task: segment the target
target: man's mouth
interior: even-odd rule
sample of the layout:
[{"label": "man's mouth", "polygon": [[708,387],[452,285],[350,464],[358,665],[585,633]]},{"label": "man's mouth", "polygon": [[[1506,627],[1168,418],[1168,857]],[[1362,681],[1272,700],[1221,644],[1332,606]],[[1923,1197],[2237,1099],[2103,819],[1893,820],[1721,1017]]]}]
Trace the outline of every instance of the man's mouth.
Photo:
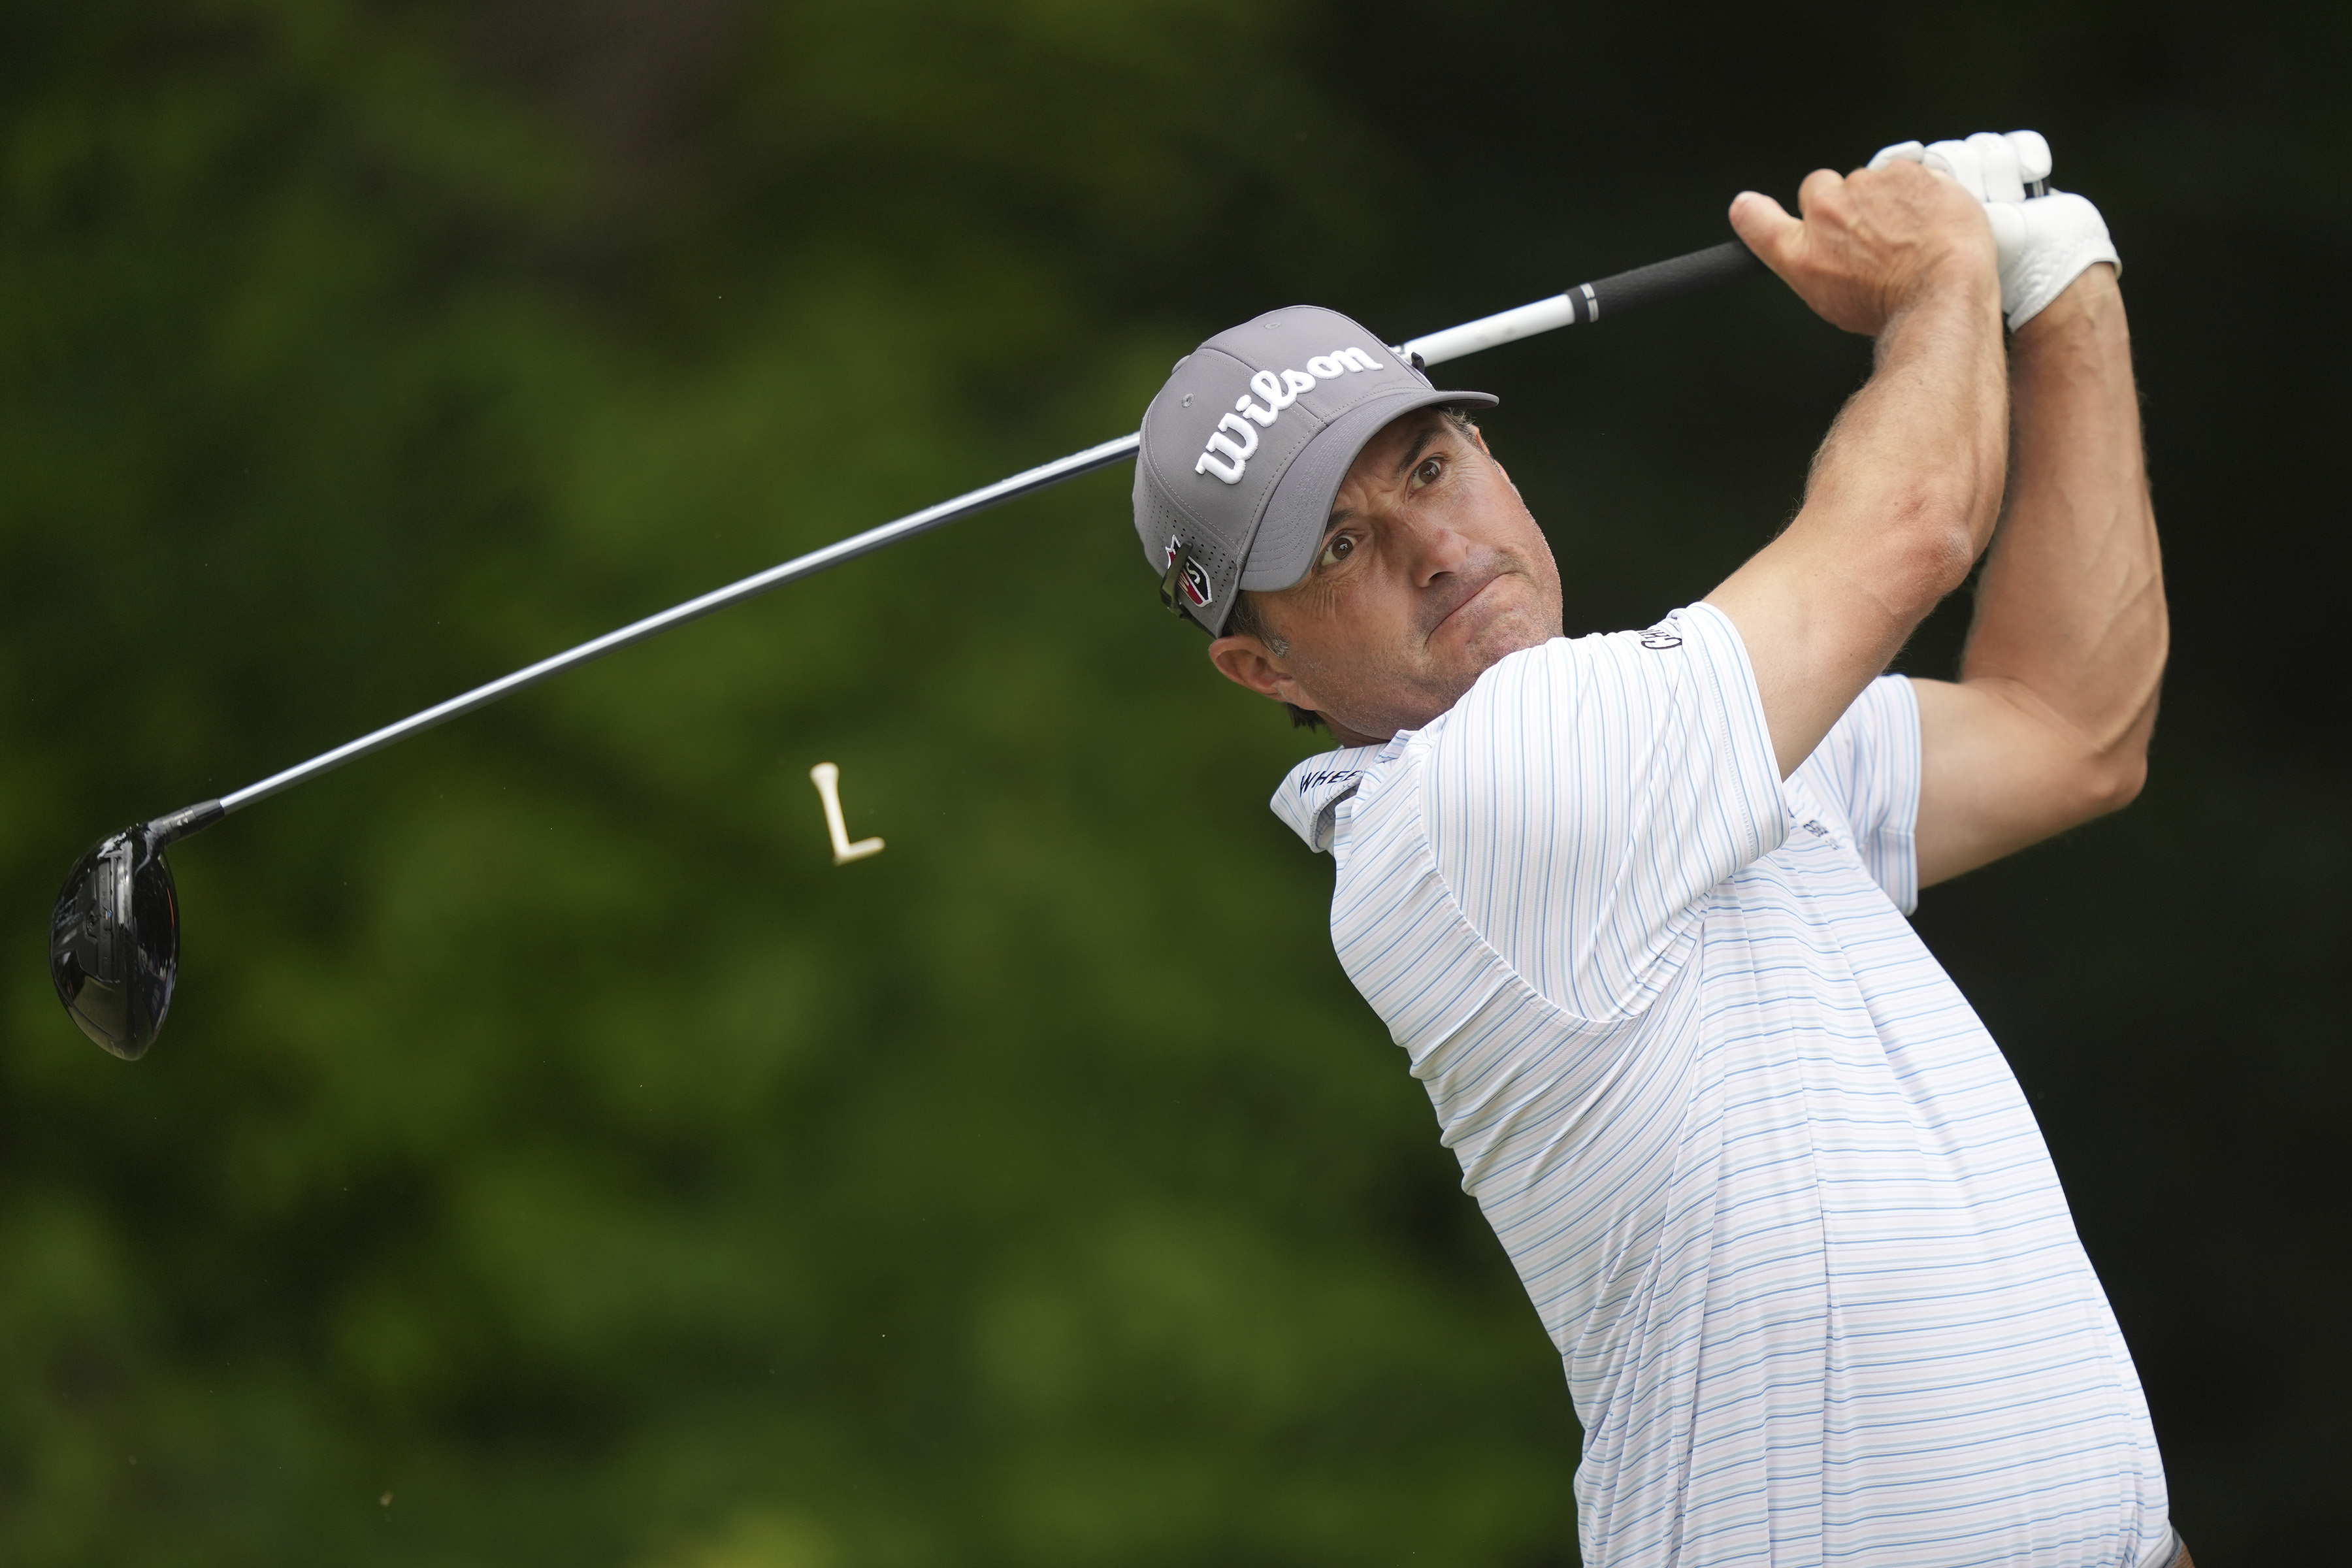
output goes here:
[{"label": "man's mouth", "polygon": [[1430,626],[1424,637],[1424,644],[1434,641],[1454,618],[1482,597],[1486,592],[1509,574],[1507,566],[1497,563],[1481,578],[1456,590],[1450,603],[1440,601],[1444,611]]}]

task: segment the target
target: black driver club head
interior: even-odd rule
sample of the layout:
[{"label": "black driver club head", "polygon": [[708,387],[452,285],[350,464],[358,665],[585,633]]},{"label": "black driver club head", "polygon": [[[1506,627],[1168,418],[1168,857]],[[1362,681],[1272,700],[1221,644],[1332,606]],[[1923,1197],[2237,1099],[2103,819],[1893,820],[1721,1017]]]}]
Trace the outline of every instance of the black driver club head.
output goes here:
[{"label": "black driver club head", "polygon": [[175,888],[164,853],[166,839],[150,825],[136,825],[101,840],[75,863],[53,910],[50,960],[51,976],[60,1001],[80,1029],[107,1051],[128,1061],[139,1058],[149,1048],[168,1014],[176,976],[179,944]]}]

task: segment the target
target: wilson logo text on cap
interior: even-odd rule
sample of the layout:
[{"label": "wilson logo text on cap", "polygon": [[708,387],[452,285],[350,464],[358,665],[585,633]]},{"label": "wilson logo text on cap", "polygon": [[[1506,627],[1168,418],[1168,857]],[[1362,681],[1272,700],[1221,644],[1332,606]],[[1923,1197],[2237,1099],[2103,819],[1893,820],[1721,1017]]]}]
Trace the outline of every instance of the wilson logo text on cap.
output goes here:
[{"label": "wilson logo text on cap", "polygon": [[1211,475],[1228,485],[1239,484],[1246,470],[1247,459],[1258,449],[1258,427],[1271,427],[1283,411],[1319,383],[1349,373],[1381,370],[1381,364],[1361,348],[1349,347],[1307,360],[1307,370],[1259,371],[1251,375],[1248,392],[1237,400],[1233,412],[1223,415],[1195,465],[1194,472]]}]

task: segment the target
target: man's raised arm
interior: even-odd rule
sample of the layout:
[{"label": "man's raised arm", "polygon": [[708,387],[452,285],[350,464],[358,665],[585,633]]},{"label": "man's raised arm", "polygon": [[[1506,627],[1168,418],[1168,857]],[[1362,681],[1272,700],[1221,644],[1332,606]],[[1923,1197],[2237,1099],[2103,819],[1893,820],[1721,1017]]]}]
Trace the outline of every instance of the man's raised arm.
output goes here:
[{"label": "man's raised arm", "polygon": [[1745,242],[1827,321],[1877,339],[1873,377],[1848,403],[1816,457],[1802,509],[1788,529],[1707,597],[1737,625],[1755,673],[1778,763],[1784,777],[1802,763],[1937,603],[1961,584],[1992,533],[2005,479],[2008,401],[1994,238],[1982,205],[1951,180],[1909,162],[1843,178],[1826,170],[1811,174],[1800,191],[1801,220],[1753,192],[1734,202],[1730,218]]},{"label": "man's raised arm", "polygon": [[2146,477],[2124,304],[2111,267],[2096,264],[2016,333],[2011,344],[2012,456],[2008,509],[1979,583],[1975,617],[1958,683],[1914,680],[1921,713],[1923,773],[1916,836],[1921,886],[1950,878],[2131,801],[2143,781],[2168,637],[2158,546]]}]

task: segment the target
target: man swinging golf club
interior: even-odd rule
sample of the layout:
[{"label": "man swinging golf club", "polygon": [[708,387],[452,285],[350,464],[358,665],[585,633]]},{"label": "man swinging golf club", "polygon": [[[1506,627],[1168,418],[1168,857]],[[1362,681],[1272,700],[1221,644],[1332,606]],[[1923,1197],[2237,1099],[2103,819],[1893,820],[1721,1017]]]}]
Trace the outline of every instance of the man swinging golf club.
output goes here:
[{"label": "man swinging golf club", "polygon": [[[1274,809],[1337,868],[1331,929],[1343,966],[1393,1033],[1562,1357],[1586,1439],[1575,1487],[1588,1564],[2185,1565],[2137,1378],[2023,1097],[1992,1040],[1904,918],[1918,891],[2129,802],[2141,785],[2168,635],[2115,251],[2089,202],[2038,192],[2047,145],[2023,132],[1887,149],[1864,172],[1808,177],[1795,216],[1752,192],[1730,208],[1740,237],[1823,319],[1876,340],[1875,372],[1830,429],[1794,522],[1725,582],[1646,630],[1564,637],[1559,576],[1543,535],[1465,409],[1494,399],[1435,387],[1344,316],[1294,307],[1220,333],[1179,364],[1144,420],[1136,521],[1166,602],[1208,628],[1215,667],[1342,742],[1291,772]],[[1912,628],[1983,559],[1973,630],[1956,683],[1883,676]]]}]

